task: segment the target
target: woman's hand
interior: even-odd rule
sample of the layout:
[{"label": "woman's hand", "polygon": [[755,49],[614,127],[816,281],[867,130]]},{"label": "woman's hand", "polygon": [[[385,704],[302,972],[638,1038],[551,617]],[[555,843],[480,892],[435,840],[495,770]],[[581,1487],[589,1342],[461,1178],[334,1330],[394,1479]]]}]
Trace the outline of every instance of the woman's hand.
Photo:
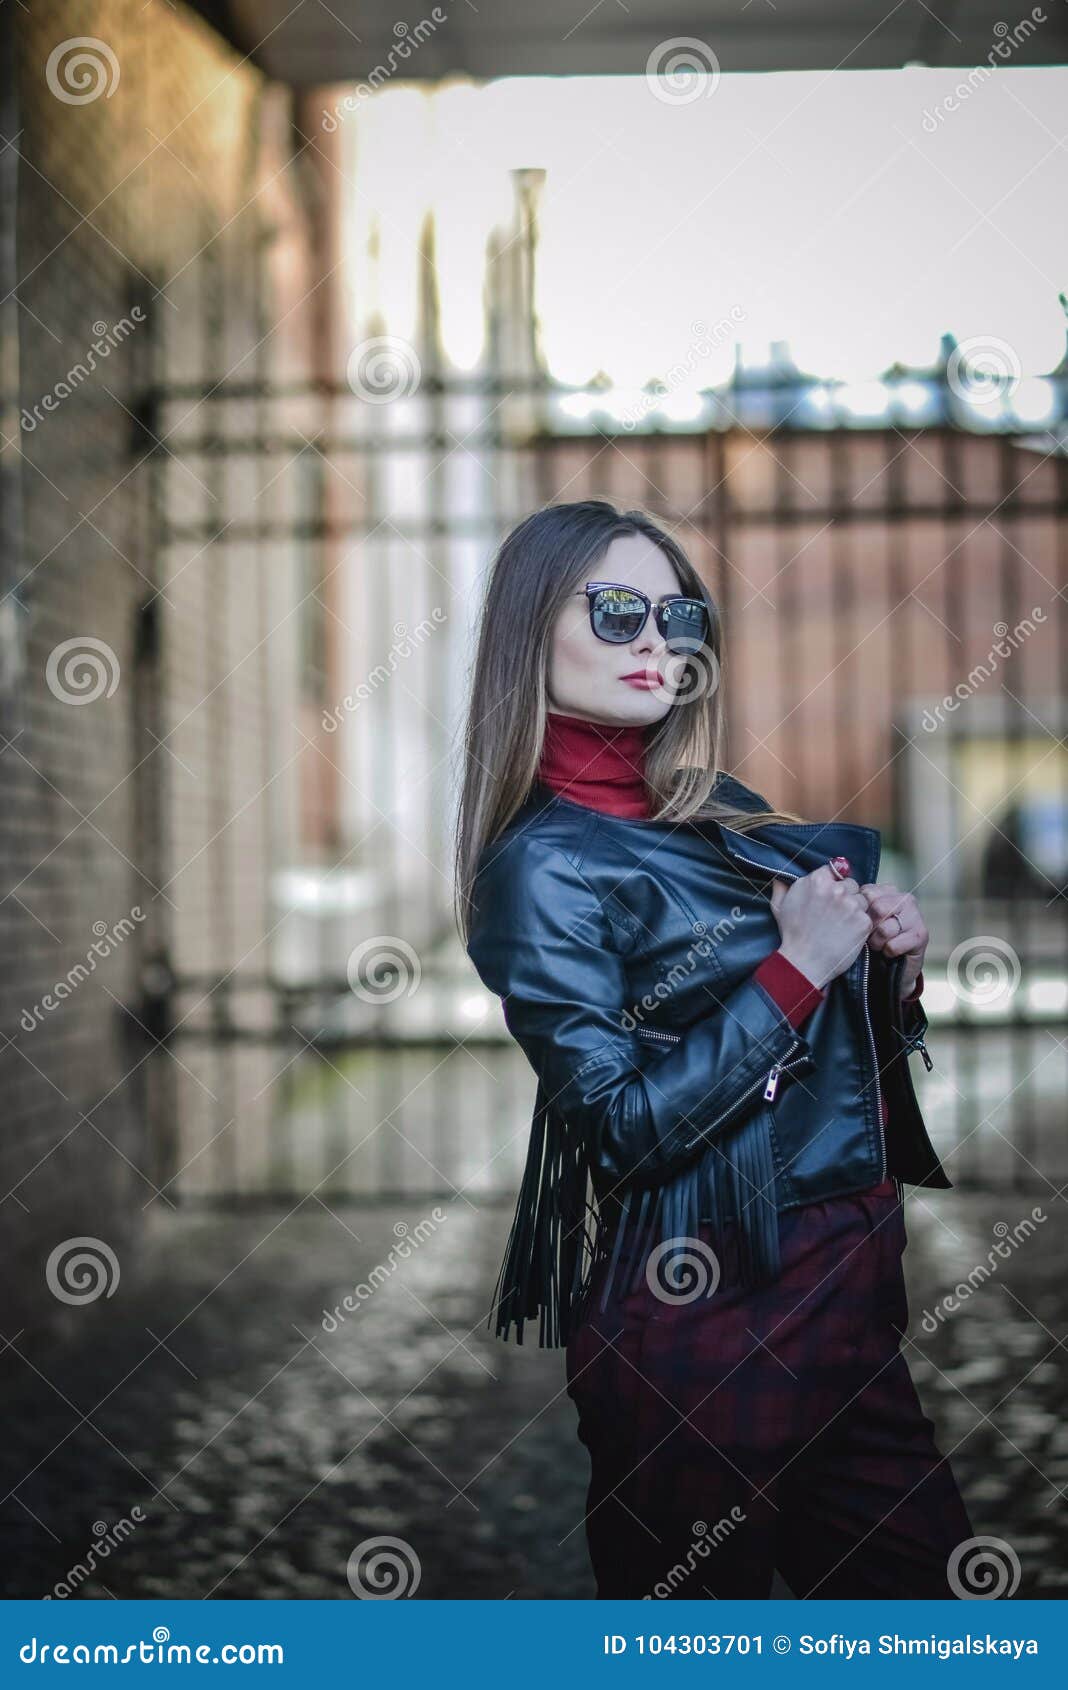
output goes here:
[{"label": "woman's hand", "polygon": [[906,956],[906,961],[900,984],[900,996],[907,996],[911,991],[922,969],[929,934],[914,896],[910,893],[903,893],[889,883],[867,883],[859,888],[866,901],[873,925],[867,940],[869,948],[882,951],[888,957]]},{"label": "woman's hand", "polygon": [[850,967],[873,930],[873,922],[866,899],[854,878],[838,878],[830,866],[826,864],[790,883],[775,876],[770,902],[782,935],[781,953],[820,988]]}]

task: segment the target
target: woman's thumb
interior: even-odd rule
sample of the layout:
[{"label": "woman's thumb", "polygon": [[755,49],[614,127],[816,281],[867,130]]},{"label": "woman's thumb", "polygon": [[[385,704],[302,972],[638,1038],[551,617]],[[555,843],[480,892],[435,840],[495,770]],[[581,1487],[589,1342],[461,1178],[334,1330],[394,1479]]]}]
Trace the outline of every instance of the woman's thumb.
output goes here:
[{"label": "woman's thumb", "polygon": [[789,889],[790,883],[776,875],[772,880],[771,907],[774,913],[777,913]]}]

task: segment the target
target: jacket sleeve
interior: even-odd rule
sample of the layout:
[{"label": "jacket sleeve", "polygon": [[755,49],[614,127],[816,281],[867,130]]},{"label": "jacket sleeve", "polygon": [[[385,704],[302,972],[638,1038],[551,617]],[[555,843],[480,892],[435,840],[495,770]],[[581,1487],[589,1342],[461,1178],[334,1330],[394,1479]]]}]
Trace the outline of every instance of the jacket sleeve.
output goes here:
[{"label": "jacket sleeve", "polygon": [[811,1047],[773,998],[752,976],[730,991],[668,1051],[649,1061],[649,1050],[630,1028],[625,964],[612,923],[586,879],[561,849],[520,835],[500,848],[489,847],[473,891],[478,908],[469,932],[468,952],[483,983],[501,998],[506,1025],[524,1051],[549,1099],[580,1132],[592,1162],[616,1183],[659,1183],[696,1159],[719,1132],[740,1121],[760,1104],[763,1086],[772,1067],[790,1057],[792,1067],[812,1066]]}]

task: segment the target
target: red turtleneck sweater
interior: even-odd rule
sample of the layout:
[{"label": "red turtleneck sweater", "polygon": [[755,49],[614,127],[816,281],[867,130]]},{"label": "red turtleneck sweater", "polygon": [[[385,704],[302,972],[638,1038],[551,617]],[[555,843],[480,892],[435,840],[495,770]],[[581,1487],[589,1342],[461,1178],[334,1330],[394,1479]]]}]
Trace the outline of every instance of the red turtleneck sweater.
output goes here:
[{"label": "red turtleneck sweater", "polygon": [[[644,761],[647,727],[640,725],[612,726],[550,710],[537,775],[542,784],[572,801],[627,819],[647,819],[652,808],[644,779]],[[752,976],[776,1002],[796,1030],[827,995],[777,949],[764,958]],[[916,1002],[923,990],[922,972],[904,1003]],[[881,1098],[884,1126],[889,1115],[885,1095]]]},{"label": "red turtleneck sweater", "polygon": [[642,725],[612,726],[549,710],[537,778],[567,799],[628,819],[648,818],[651,807],[643,776],[647,728]]}]

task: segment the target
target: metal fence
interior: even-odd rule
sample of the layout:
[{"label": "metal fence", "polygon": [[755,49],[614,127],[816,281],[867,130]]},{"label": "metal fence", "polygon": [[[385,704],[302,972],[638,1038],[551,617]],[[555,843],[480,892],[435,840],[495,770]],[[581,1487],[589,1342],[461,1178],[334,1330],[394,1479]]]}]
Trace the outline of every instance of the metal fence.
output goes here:
[{"label": "metal fence", "polygon": [[[1002,433],[904,425],[798,427],[790,393],[777,390],[775,427],[746,423],[744,400],[702,432],[597,429],[564,421],[559,390],[533,379],[429,376],[414,393],[377,408],[333,384],[171,384],[152,408],[170,449],[157,463],[156,499],[171,598],[201,605],[211,659],[194,683],[216,689],[209,727],[149,765],[172,831],[214,791],[216,826],[174,848],[196,857],[173,878],[170,1005],[174,1191],[186,1196],[513,1192],[521,1164],[534,1080],[457,944],[451,926],[448,846],[458,770],[457,745],[481,574],[503,532],[537,503],[597,495],[648,508],[684,543],[724,612],[730,767],[777,802],[814,817],[835,815],[883,829],[883,878],[916,888],[932,932],[927,994],[936,1071],[919,1076],[935,1137],[958,1182],[1043,1189],[1062,1182],[1068,932],[1064,711],[1067,460]],[[188,474],[212,492],[190,498]]]}]

